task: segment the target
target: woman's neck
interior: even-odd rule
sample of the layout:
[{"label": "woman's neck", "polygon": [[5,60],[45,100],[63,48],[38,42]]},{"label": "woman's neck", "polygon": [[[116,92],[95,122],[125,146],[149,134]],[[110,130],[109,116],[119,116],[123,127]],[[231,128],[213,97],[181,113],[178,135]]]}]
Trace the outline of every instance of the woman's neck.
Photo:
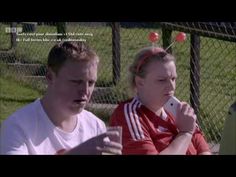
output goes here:
[{"label": "woman's neck", "polygon": [[149,103],[144,99],[141,99],[143,98],[137,95],[137,97],[142,104],[158,116],[160,117],[162,115],[163,107],[162,106],[154,105],[153,105]]}]

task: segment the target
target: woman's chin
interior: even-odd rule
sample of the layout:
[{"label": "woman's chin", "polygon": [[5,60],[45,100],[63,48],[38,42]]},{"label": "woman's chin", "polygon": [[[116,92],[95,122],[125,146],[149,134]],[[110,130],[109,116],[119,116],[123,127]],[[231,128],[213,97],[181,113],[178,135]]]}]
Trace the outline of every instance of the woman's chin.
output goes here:
[{"label": "woman's chin", "polygon": [[169,99],[174,95],[172,94],[166,94],[165,93],[164,98],[168,100]]}]

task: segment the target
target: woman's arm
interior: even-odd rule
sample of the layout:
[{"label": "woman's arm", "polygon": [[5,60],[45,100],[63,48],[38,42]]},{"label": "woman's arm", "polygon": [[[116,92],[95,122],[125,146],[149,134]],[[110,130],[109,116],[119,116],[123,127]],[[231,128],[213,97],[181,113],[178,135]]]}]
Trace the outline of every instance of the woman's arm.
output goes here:
[{"label": "woman's arm", "polygon": [[185,155],[190,143],[191,143],[192,135],[191,133],[185,132],[180,132],[176,137],[170,144],[168,147],[159,153],[161,156],[161,154],[170,155]]}]

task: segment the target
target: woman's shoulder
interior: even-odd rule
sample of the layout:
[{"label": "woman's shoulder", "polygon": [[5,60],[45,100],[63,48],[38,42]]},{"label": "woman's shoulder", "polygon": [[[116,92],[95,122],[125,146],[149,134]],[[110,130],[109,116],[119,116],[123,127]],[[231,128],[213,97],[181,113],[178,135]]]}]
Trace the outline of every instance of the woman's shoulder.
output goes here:
[{"label": "woman's shoulder", "polygon": [[122,101],[118,104],[117,109],[119,107],[123,107],[127,104],[132,103],[135,99],[135,97],[131,98],[130,98],[126,100]]}]

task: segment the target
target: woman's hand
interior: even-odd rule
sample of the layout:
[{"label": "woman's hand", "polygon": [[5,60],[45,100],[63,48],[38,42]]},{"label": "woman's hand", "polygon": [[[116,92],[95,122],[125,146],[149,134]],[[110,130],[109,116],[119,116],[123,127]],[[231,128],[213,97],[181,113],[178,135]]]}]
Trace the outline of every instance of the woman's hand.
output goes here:
[{"label": "woman's hand", "polygon": [[179,104],[177,110],[177,114],[176,125],[180,132],[187,132],[191,134],[193,134],[195,130],[196,126],[196,120],[197,118],[192,107],[188,104],[185,102],[181,102],[181,104]]}]

